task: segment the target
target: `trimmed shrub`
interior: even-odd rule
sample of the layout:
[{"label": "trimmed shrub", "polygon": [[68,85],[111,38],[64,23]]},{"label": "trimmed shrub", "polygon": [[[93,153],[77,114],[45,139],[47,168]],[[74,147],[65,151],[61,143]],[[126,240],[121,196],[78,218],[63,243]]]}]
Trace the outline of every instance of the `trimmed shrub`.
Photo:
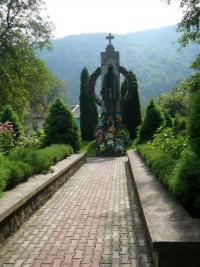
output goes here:
[{"label": "trimmed shrub", "polygon": [[178,163],[174,171],[174,173],[169,182],[170,189],[171,191],[178,201],[182,203],[191,215],[196,217],[200,217],[200,163],[200,159],[197,154],[191,152],[187,152],[184,156]]},{"label": "trimmed shrub", "polygon": [[9,178],[9,170],[5,164],[5,160],[6,161],[3,155],[1,153],[0,156],[0,196],[4,190],[5,190],[7,181]]},{"label": "trimmed shrub", "polygon": [[153,148],[151,144],[144,144],[137,147],[139,152],[147,164],[159,179],[167,188],[172,194],[187,210],[191,216],[196,217],[200,217],[200,163],[200,159],[197,154],[190,151],[185,151],[183,156],[177,161],[164,151],[154,148]]},{"label": "trimmed shrub", "polygon": [[23,162],[17,161],[8,161],[6,164],[7,169],[8,167],[9,172],[9,176],[6,183],[6,190],[9,190],[16,186],[17,184],[27,180],[27,178],[33,174],[33,170],[29,164]]},{"label": "trimmed shrub", "polygon": [[153,101],[151,101],[146,110],[146,114],[143,122],[139,130],[138,141],[138,143],[143,143],[152,139],[154,134],[155,134],[159,127],[161,127],[162,124],[164,120],[161,112],[157,106]]},{"label": "trimmed shrub", "polygon": [[172,157],[161,150],[152,146],[151,144],[142,144],[144,145],[139,145],[137,146],[138,150],[142,157],[155,174],[164,185],[168,187],[168,183],[171,175],[175,166],[176,162]]},{"label": "trimmed shrub", "polygon": [[43,171],[48,171],[50,166],[54,165],[57,162],[68,156],[73,153],[73,149],[68,145],[52,145],[52,146],[41,149],[36,150],[28,149],[17,149],[11,152],[9,159],[16,161],[19,160],[28,164],[32,167],[34,175],[35,174],[37,174]]},{"label": "trimmed shrub", "polygon": [[54,165],[55,163],[72,154],[74,149],[68,145],[54,145],[41,149],[36,150],[30,149],[21,149],[19,148],[12,151],[7,158],[0,154],[0,194],[5,190],[9,190],[15,186],[19,183],[24,181],[33,174],[37,174],[49,170],[50,166]]},{"label": "trimmed shrub", "polygon": [[51,106],[50,111],[45,123],[44,132],[45,132],[44,143],[45,146],[48,146],[52,144],[69,144],[75,150],[73,151],[78,151],[80,148],[80,140],[79,131],[74,118],[69,109],[63,104],[61,100],[57,99],[53,105]]}]

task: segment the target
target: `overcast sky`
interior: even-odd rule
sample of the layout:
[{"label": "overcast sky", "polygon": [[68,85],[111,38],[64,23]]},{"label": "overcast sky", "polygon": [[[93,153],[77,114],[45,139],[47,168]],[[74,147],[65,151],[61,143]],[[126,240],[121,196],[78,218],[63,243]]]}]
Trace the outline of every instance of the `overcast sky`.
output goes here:
[{"label": "overcast sky", "polygon": [[174,3],[170,6],[167,5],[164,0],[97,0],[45,0],[48,12],[56,28],[54,35],[57,38],[72,34],[101,32],[124,33],[138,31],[142,30],[162,27],[178,23],[181,17],[181,12],[176,3]]}]

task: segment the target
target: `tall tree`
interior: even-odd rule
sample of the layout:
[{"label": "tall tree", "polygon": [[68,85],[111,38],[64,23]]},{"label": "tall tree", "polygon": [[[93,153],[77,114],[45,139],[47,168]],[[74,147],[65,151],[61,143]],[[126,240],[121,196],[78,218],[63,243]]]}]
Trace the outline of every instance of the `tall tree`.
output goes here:
[{"label": "tall tree", "polygon": [[45,123],[44,132],[45,132],[44,143],[45,145],[58,144],[68,144],[72,146],[74,150],[74,151],[78,151],[80,148],[80,141],[78,128],[76,124],[75,120],[71,112],[68,108],[61,100],[57,99],[52,106],[51,105],[50,111]]},{"label": "tall tree", "polygon": [[0,52],[4,52],[14,48],[14,47],[19,46],[22,42],[26,42],[31,46],[40,48],[47,44],[51,35],[52,27],[48,17],[44,18],[44,12],[42,12],[45,8],[43,0],[4,0],[0,2]]},{"label": "tall tree", "polygon": [[143,122],[140,128],[139,133],[138,139],[138,143],[143,143],[152,139],[154,134],[155,134],[158,129],[162,124],[164,120],[162,115],[161,112],[158,107],[154,102],[153,99],[147,107],[145,117]]},{"label": "tall tree", "polygon": [[20,48],[15,48],[10,55],[9,53],[6,58],[0,56],[0,111],[4,105],[9,104],[13,107],[22,119],[26,115],[29,109],[35,106],[42,104],[41,101],[38,101],[38,96],[40,100],[41,99],[48,95],[53,88],[60,83],[58,79],[50,72],[42,61],[35,56],[33,50],[25,44]]},{"label": "tall tree", "polygon": [[10,104],[23,119],[27,112],[34,103],[40,104],[42,103],[38,103],[38,99],[48,95],[48,93],[55,85],[58,81],[46,67],[42,61],[35,56],[35,48],[42,48],[48,45],[52,30],[52,26],[47,17],[44,17],[44,4],[42,0],[4,0],[0,2],[0,110],[6,104]]},{"label": "tall tree", "polygon": [[[178,26],[179,31],[183,33],[181,37],[180,41],[183,46],[185,46],[190,42],[194,42],[200,44],[200,4],[199,0],[178,0],[180,4],[180,8],[182,8],[183,12],[183,16],[181,21]],[[170,4],[173,0],[168,0],[166,1]]]},{"label": "tall tree", "polygon": [[[137,133],[137,129],[138,127],[141,123],[141,110],[139,97],[138,90],[138,85],[137,80],[135,74],[133,74],[130,70],[129,75],[129,80],[127,81],[125,80],[122,85],[121,92],[122,100],[121,104],[122,116],[122,122],[126,125],[128,130],[129,130],[130,136],[131,139],[135,138]],[[129,91],[129,96],[125,98],[126,90],[127,88]]]},{"label": "tall tree", "polygon": [[87,141],[93,140],[94,138],[94,131],[96,126],[98,122],[98,114],[96,105],[90,94],[88,89],[89,87],[89,75],[88,70],[84,67],[81,73],[81,77],[80,96],[80,122],[81,134],[82,140]]}]

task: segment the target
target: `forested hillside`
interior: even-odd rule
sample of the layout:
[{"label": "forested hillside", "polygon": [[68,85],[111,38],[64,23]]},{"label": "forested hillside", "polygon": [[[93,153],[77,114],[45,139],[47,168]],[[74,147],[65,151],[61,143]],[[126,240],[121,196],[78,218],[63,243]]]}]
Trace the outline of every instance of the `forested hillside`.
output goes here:
[{"label": "forested hillside", "polygon": [[[138,80],[141,99],[144,104],[151,98],[168,91],[178,82],[191,74],[190,65],[198,49],[197,46],[189,46],[179,51],[179,46],[177,42],[179,35],[176,31],[176,25],[164,28],[115,36],[114,45],[116,49],[120,51],[121,65],[133,71],[136,75]],[[70,104],[77,104],[79,95],[80,73],[85,65],[91,74],[100,64],[100,52],[105,50],[107,43],[105,38],[106,34],[100,33],[94,34],[85,34],[69,36],[61,39],[53,40],[52,43],[53,50],[42,52],[41,57],[52,71],[60,78],[66,82],[68,90],[66,94],[66,98]]]}]

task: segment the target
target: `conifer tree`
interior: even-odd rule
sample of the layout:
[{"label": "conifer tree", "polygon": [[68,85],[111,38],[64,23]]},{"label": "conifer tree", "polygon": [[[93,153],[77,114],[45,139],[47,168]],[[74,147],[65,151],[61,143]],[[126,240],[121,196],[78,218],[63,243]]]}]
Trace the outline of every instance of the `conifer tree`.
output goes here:
[{"label": "conifer tree", "polygon": [[80,142],[79,131],[74,118],[70,110],[63,103],[60,99],[57,99],[52,106],[51,105],[50,111],[45,123],[44,129],[45,135],[44,140],[44,144],[48,146],[48,145],[55,144],[67,144],[71,145],[74,150],[74,151],[78,151],[80,148]]},{"label": "conifer tree", "polygon": [[7,107],[6,105],[1,113],[0,120],[3,123],[8,122],[12,123],[14,132],[16,136],[16,138],[18,138],[20,134],[21,128],[21,127],[18,116],[17,115],[13,110],[11,106],[7,105]]},{"label": "conifer tree", "polygon": [[161,112],[157,106],[152,100],[148,106],[146,110],[146,114],[143,122],[139,131],[138,142],[138,143],[142,143],[150,140],[154,137],[153,136],[157,130],[162,124],[164,120]]},{"label": "conifer tree", "polygon": [[[138,85],[137,80],[135,74],[133,74],[130,70],[129,75],[129,81],[125,80],[122,85],[121,89],[122,103],[121,101],[122,118],[122,122],[126,125],[128,130],[129,130],[130,136],[131,139],[135,138],[137,133],[137,129],[141,122],[141,111],[139,98],[138,89]],[[129,96],[125,98],[126,90],[127,87],[129,90]]]},{"label": "conifer tree", "polygon": [[81,77],[80,96],[80,122],[81,134],[82,140],[87,141],[93,140],[94,138],[94,131],[96,126],[98,122],[98,114],[96,105],[93,100],[90,94],[89,93],[89,78],[88,69],[84,68],[81,73]]}]

